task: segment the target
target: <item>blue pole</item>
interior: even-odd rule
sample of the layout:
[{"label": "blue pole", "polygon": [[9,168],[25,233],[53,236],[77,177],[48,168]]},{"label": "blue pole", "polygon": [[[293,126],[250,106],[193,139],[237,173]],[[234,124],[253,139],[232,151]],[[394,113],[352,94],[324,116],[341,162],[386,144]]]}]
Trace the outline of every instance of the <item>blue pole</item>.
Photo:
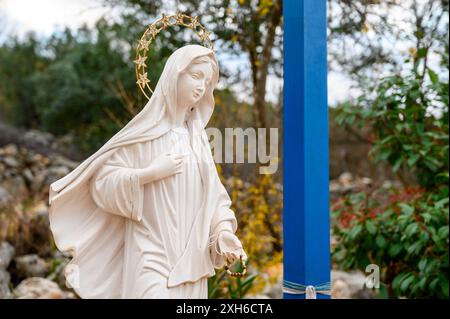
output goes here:
[{"label": "blue pole", "polygon": [[[327,84],[326,25],[326,0],[285,0],[283,4],[284,34],[284,98],[283,121],[283,156],[284,210],[283,214],[284,226],[284,279],[285,287],[294,284],[301,286],[315,285],[316,291],[330,283],[329,195],[329,170]],[[284,299],[304,299],[306,294],[295,294],[284,291]],[[317,298],[324,299],[330,298],[325,294],[317,293]]]}]

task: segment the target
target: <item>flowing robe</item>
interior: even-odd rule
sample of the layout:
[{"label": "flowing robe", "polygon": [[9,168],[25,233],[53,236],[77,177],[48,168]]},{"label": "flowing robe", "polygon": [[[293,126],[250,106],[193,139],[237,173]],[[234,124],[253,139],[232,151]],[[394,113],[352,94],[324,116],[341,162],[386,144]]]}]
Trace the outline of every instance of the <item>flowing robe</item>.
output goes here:
[{"label": "flowing robe", "polygon": [[[153,140],[128,145],[117,150],[92,177],[90,184],[90,193],[97,206],[106,212],[125,218],[125,225],[123,253],[122,298],[208,298],[207,275],[200,278],[189,278],[189,265],[186,265],[187,279],[179,279],[177,283],[169,285],[168,278],[185,252],[194,268],[197,262],[200,268],[203,262],[194,258],[205,258],[194,254],[189,258],[188,244],[190,236],[197,236],[191,232],[199,231],[195,228],[196,218],[201,213],[203,197],[210,192],[226,192],[220,182],[213,189],[205,190],[199,168],[197,155],[193,144],[200,136],[192,139],[186,126],[171,129],[165,134]],[[154,158],[166,151],[186,155],[181,173],[170,176],[144,185],[140,184],[137,168],[147,167]],[[228,213],[227,217],[212,218],[208,243],[210,263],[217,269],[224,265],[223,257],[216,251],[217,236],[220,231],[226,229],[234,232],[236,222]],[[224,203],[225,208],[230,203]]]}]

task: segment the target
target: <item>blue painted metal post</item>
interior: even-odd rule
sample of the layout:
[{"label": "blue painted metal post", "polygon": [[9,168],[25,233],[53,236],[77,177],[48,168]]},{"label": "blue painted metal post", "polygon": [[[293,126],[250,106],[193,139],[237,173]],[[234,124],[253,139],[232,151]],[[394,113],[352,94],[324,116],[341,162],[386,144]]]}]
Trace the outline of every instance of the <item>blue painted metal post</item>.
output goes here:
[{"label": "blue painted metal post", "polygon": [[[284,212],[284,285],[297,287],[312,285],[317,289],[317,298],[326,299],[328,295],[320,293],[318,286],[326,286],[330,281],[329,202],[329,164],[328,131],[326,31],[326,0],[287,0],[283,2],[284,34],[284,77],[283,152]],[[285,291],[284,298],[305,298],[305,294],[292,294]]]}]

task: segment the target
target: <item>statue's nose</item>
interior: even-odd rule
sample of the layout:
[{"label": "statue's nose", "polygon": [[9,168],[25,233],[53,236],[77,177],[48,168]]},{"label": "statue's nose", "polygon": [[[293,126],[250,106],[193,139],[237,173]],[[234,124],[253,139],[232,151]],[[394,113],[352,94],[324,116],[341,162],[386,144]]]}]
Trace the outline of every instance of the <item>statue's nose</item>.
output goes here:
[{"label": "statue's nose", "polygon": [[203,94],[204,90],[204,85],[203,87],[197,88],[195,91],[196,94],[201,95]]}]

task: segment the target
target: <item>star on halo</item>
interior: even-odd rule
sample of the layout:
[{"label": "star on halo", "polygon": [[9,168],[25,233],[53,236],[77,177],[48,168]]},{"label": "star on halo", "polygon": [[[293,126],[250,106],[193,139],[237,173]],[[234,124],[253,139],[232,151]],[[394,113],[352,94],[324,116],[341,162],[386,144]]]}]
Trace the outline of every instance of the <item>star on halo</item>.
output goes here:
[{"label": "star on halo", "polygon": [[142,49],[148,51],[149,46],[151,42],[151,41],[144,38],[139,41],[139,45],[140,49]]},{"label": "star on halo", "polygon": [[149,26],[149,31],[153,39],[155,39],[155,38],[158,33],[159,32],[154,24],[153,24]]},{"label": "star on halo", "polygon": [[169,24],[170,26],[170,17],[163,14],[161,20],[162,23],[164,28],[168,26]]},{"label": "star on halo", "polygon": [[138,58],[135,60],[133,62],[138,65],[139,69],[141,67],[146,67],[147,65],[146,66],[145,62],[147,58],[147,56],[143,55],[145,56],[138,55]]},{"label": "star on halo", "polygon": [[183,24],[184,22],[184,18],[182,13],[178,12],[177,13],[175,16],[175,19],[177,24]]},{"label": "star on halo", "polygon": [[209,35],[212,34],[208,31],[204,29],[203,29],[202,33],[199,35],[200,39],[204,42],[205,41],[209,38]]},{"label": "star on halo", "polygon": [[136,83],[142,87],[145,87],[147,83],[151,82],[150,81],[147,77],[147,72],[144,73],[139,75],[139,78],[137,82]]},{"label": "star on halo", "polygon": [[189,25],[190,28],[193,29],[194,29],[199,25],[198,16],[197,16],[193,18],[192,17],[191,23]]}]

